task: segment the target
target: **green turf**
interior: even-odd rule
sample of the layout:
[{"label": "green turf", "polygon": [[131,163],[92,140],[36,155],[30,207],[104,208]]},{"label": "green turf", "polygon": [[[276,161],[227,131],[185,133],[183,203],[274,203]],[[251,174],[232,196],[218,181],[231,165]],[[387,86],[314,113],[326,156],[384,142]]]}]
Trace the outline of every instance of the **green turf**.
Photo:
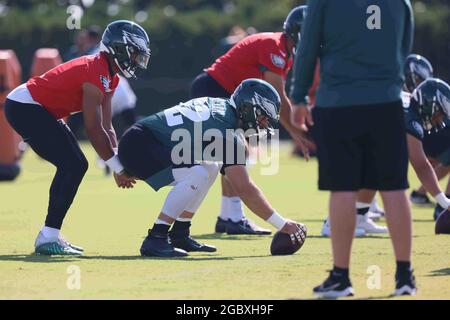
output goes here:
[{"label": "green turf", "polygon": [[[220,190],[217,181],[194,220],[193,233],[196,239],[218,246],[219,250],[215,254],[194,253],[189,257],[175,260],[143,258],[139,257],[139,246],[158,213],[167,190],[156,193],[141,183],[133,190],[116,189],[111,177],[106,177],[95,165],[95,155],[90,147],[83,146],[91,165],[64,225],[63,233],[72,242],[85,247],[85,258],[38,257],[31,254],[36,235],[43,222],[46,210],[48,189],[54,170],[52,166],[38,159],[34,153],[28,152],[23,163],[23,173],[15,183],[0,183],[0,299],[96,299],[312,299],[311,289],[324,279],[331,264],[330,240],[319,236],[322,222],[327,210],[327,193],[316,191],[317,169],[315,160],[308,163],[289,155],[289,146],[282,147],[279,175],[273,176],[260,176],[257,168],[252,168],[252,175],[277,210],[285,216],[306,223],[309,229],[309,236],[303,248],[294,256],[272,257],[269,252],[271,237],[239,236],[226,236],[212,233],[220,202]],[[450,299],[450,236],[435,236],[432,209],[414,207],[414,224],[413,262],[419,290],[417,298]],[[354,240],[351,274],[357,298],[387,298],[393,290],[394,262],[390,241],[387,236],[374,236]],[[372,265],[379,266],[381,273],[381,289],[369,289],[367,268]],[[81,289],[68,289],[67,282],[71,280],[68,270],[72,266],[79,267],[81,274]],[[247,214],[259,224],[268,225],[252,214]],[[417,185],[417,178],[411,174],[411,185]]]}]

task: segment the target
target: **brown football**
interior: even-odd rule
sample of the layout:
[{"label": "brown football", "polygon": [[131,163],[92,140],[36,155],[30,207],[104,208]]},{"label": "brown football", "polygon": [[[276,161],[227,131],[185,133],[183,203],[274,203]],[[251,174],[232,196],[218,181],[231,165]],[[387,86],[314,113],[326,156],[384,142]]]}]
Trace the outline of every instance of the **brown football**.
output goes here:
[{"label": "brown football", "polygon": [[307,233],[307,229],[305,225],[300,224],[301,229],[300,234],[301,242],[297,238],[291,239],[290,235],[285,233],[279,232],[281,231],[276,232],[271,242],[270,251],[272,255],[291,255],[297,252],[303,245],[306,239]]},{"label": "brown football", "polygon": [[444,212],[440,214],[435,224],[435,233],[438,234],[450,234],[450,212],[449,210],[445,210]]}]

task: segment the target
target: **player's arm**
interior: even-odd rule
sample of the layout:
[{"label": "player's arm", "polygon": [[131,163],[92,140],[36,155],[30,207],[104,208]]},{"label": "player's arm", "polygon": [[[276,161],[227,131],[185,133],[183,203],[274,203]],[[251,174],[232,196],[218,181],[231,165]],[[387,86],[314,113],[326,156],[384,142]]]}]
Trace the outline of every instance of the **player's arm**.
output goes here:
[{"label": "player's arm", "polygon": [[409,159],[419,179],[427,191],[434,196],[438,203],[444,208],[450,208],[450,201],[441,190],[439,186],[437,177],[433,168],[426,156],[423,149],[422,142],[411,134],[407,134],[407,140]]},{"label": "player's arm", "polygon": [[295,119],[302,123],[306,123],[311,126],[313,121],[309,108],[307,108],[307,101],[306,97],[309,89],[313,83],[316,64],[319,55],[321,44],[322,23],[324,18],[324,8],[327,2],[323,0],[315,0],[308,4],[308,14],[304,22],[301,41],[294,60],[293,77],[294,81],[291,95],[294,110],[293,113]]},{"label": "player's arm", "polygon": [[[124,169],[120,161],[115,153],[109,136],[103,126],[103,117],[102,110],[103,94],[95,85],[88,83],[83,83],[83,96],[82,107],[86,132],[89,139],[92,145],[98,154],[114,172],[117,183],[119,187],[131,188],[133,182],[127,176],[123,174]],[[116,177],[116,175],[121,175],[121,177]]]},{"label": "player's arm", "polygon": [[280,116],[280,122],[289,133],[300,145],[304,154],[306,159],[309,159],[309,154],[308,149],[305,144],[306,140],[304,136],[304,131],[307,131],[305,124],[298,126],[293,122],[292,110],[292,106],[290,101],[286,93],[285,88],[285,84],[282,76],[278,74],[271,71],[264,71],[263,76],[264,80],[271,84],[277,91],[279,93],[281,101]]},{"label": "player's arm", "polygon": [[227,180],[230,182],[233,188],[248,208],[261,218],[269,223],[282,232],[290,234],[295,234],[300,229],[297,223],[293,221],[285,219],[279,215],[269,203],[262,192],[250,178],[244,165],[234,165],[232,166],[228,166],[224,169]]},{"label": "player's arm", "polygon": [[109,136],[112,147],[117,150],[118,145],[116,133],[112,124],[112,105],[111,100],[112,102],[113,93],[108,93],[105,97],[102,104],[102,125],[105,130]]}]

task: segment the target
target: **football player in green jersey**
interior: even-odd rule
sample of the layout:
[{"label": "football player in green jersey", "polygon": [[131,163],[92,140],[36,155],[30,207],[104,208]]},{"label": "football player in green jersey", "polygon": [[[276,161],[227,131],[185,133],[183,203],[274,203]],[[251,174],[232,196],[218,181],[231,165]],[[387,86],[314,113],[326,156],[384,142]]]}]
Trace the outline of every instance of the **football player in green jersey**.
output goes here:
[{"label": "football player in green jersey", "polygon": [[292,239],[305,240],[306,226],[284,218],[271,206],[261,191],[250,178],[245,168],[246,160],[246,148],[245,137],[253,137],[272,131],[279,118],[280,98],[276,90],[266,81],[255,79],[247,79],[240,84],[229,99],[205,97],[191,100],[142,119],[125,133],[119,145],[119,157],[128,174],[146,182],[155,190],[168,185],[173,186],[166,199],[158,218],[141,246],[141,255],[146,256],[173,257],[186,256],[188,251],[198,251],[211,252],[216,251],[215,247],[199,243],[190,237],[189,230],[192,218],[204,199],[219,172],[225,176],[250,210],[282,232],[290,234]]}]

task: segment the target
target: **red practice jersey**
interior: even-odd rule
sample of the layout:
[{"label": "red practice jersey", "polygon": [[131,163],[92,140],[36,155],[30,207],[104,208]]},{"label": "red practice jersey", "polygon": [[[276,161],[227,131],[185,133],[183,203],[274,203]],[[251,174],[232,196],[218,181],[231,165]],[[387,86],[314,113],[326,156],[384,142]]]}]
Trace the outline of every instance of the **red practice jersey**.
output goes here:
[{"label": "red practice jersey", "polygon": [[119,78],[117,74],[111,77],[110,73],[107,58],[103,52],[93,55],[83,56],[62,64],[52,69],[40,76],[29,79],[26,85],[33,99],[49,111],[55,118],[60,119],[74,113],[82,111],[83,83],[91,83],[100,89],[104,96],[109,93],[113,93],[119,82]]},{"label": "red practice jersey", "polygon": [[285,79],[293,63],[292,55],[287,52],[286,37],[282,32],[276,33],[260,33],[249,36],[240,41],[224,55],[218,58],[212,66],[205,70],[214,79],[227,91],[231,94],[244,79],[253,78],[263,79],[263,71],[270,71],[280,75]]}]

